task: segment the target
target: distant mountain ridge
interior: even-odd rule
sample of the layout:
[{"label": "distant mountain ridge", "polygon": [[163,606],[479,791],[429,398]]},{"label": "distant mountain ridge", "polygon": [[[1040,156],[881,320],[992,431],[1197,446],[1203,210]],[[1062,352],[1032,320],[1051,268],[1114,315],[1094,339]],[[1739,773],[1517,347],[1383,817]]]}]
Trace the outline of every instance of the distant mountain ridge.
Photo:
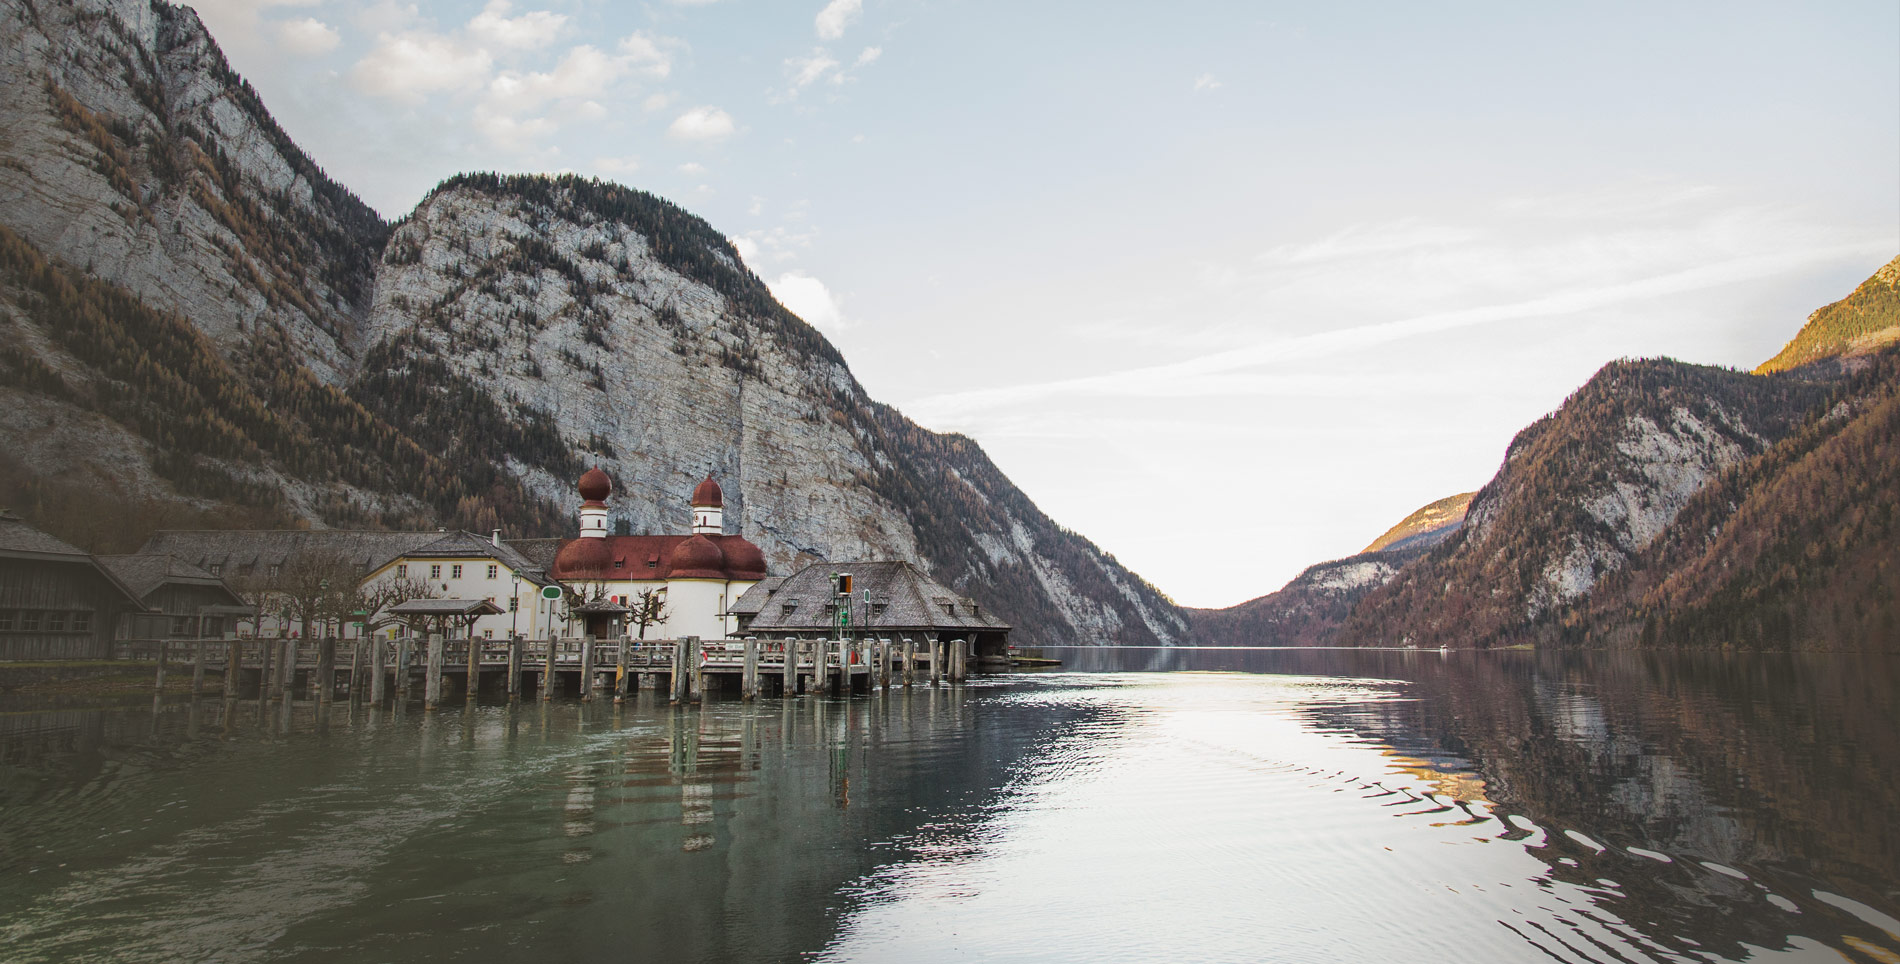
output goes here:
[{"label": "distant mountain ridge", "polygon": [[638,190],[579,178],[466,174],[448,180],[392,226],[329,178],[278,128],[190,11],[158,0],[0,0],[0,75],[11,95],[0,109],[0,406],[0,494],[51,528],[108,549],[130,529],[225,524],[502,528],[517,536],[571,533],[575,477],[597,463],[616,479],[615,515],[638,531],[676,531],[685,525],[685,495],[709,469],[725,486],[729,516],[782,572],[811,560],[904,559],[991,608],[1031,643],[1176,642],[1186,622],[1166,597],[1080,536],[1049,521],[967,437],[929,433],[865,394],[832,344],[777,303],[724,237],[691,213]]},{"label": "distant mountain ridge", "polygon": [[1788,370],[1823,360],[1864,355],[1900,340],[1900,256],[1878,270],[1845,298],[1816,310],[1799,331],[1782,350],[1755,370],[1760,375]]},{"label": "distant mountain ridge", "polygon": [[1440,499],[1413,512],[1367,546],[1361,553],[1369,553],[1429,544],[1435,545],[1463,522],[1475,492],[1466,492]]}]

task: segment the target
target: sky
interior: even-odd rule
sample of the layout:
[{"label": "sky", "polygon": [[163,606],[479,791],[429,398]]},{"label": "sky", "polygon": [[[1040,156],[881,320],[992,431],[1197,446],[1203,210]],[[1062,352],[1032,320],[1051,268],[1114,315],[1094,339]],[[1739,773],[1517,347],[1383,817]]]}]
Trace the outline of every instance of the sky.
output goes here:
[{"label": "sky", "polygon": [[928,428],[969,434],[1055,522],[1084,534],[1184,606],[1227,606],[1275,590],[1312,563],[1352,555],[1414,508],[1488,482],[1514,433],[1555,408],[1607,361],[1641,356],[1750,368],[1775,353],[1814,308],[1841,297],[1900,251],[1900,7],[1889,0],[1788,3],[1094,3],[931,0],[484,0],[207,0],[194,6],[281,124],[328,172],[393,220],[445,177],[466,170],[581,172],[671,198],[724,232],[783,302],[834,340],[867,390]]}]

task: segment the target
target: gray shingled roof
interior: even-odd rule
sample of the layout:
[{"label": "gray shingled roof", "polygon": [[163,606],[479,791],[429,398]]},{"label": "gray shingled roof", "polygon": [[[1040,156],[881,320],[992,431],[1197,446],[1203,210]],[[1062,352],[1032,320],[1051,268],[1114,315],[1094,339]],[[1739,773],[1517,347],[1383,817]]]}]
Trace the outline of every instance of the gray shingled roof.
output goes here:
[{"label": "gray shingled roof", "polygon": [[1010,628],[974,602],[939,584],[908,562],[855,562],[851,563],[826,563],[809,566],[771,586],[769,580],[751,587],[733,606],[733,612],[758,612],[745,632],[762,636],[776,630],[795,631],[826,630],[833,625],[831,573],[847,572],[853,575],[852,627],[869,631],[1004,630]]},{"label": "gray shingled roof", "polygon": [[74,561],[83,560],[88,556],[85,552],[31,526],[19,517],[7,512],[0,512],[0,554],[32,558],[41,558],[51,556],[66,556],[77,557]]},{"label": "gray shingled roof", "polygon": [[489,600],[443,599],[410,599],[390,608],[389,613],[400,616],[468,616],[501,614],[502,610]]},{"label": "gray shingled roof", "polygon": [[170,554],[204,569],[218,568],[218,575],[228,578],[267,573],[271,565],[284,566],[291,557],[305,553],[334,553],[368,573],[397,558],[424,554],[498,559],[538,584],[546,579],[543,567],[505,543],[498,548],[489,538],[464,531],[268,530],[164,530],[153,535],[141,550],[141,554]]},{"label": "gray shingled roof", "polygon": [[169,554],[137,553],[139,554],[99,556],[97,561],[127,585],[143,599],[162,586],[169,584],[181,584],[221,588],[228,596],[233,606],[243,602],[222,580],[203,569]]},{"label": "gray shingled roof", "polygon": [[762,611],[768,597],[773,593],[785,582],[787,577],[775,576],[762,580],[751,587],[729,606],[729,613],[734,616],[743,615],[755,615]]}]

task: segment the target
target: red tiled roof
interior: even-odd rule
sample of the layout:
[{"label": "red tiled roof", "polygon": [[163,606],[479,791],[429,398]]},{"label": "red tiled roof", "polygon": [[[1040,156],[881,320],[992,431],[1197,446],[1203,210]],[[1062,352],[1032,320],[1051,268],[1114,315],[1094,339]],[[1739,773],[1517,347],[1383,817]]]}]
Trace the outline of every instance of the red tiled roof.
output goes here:
[{"label": "red tiled roof", "polygon": [[[740,536],[639,535],[635,536],[610,536],[603,539],[578,538],[564,541],[557,553],[551,576],[563,580],[655,580],[671,578],[675,573],[674,550],[690,539],[704,539],[719,550],[724,564],[720,569],[697,565],[681,568],[679,575],[691,578],[760,579],[765,576],[763,554],[758,548]],[[578,543],[595,543],[605,548],[601,551]],[[707,559],[691,560],[703,564]]]}]

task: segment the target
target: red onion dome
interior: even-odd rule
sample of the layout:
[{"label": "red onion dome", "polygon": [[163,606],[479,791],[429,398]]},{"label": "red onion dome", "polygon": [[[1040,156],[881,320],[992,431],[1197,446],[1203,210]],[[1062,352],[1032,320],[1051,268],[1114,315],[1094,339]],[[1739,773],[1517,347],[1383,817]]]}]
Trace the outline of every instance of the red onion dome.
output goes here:
[{"label": "red onion dome", "polygon": [[725,563],[723,554],[715,543],[703,535],[694,535],[676,545],[671,554],[671,576],[690,578],[722,578]]},{"label": "red onion dome", "polygon": [[692,507],[702,507],[723,508],[723,493],[719,486],[709,474],[693,491],[690,503]]},{"label": "red onion dome", "polygon": [[724,556],[726,570],[735,577],[764,576],[766,569],[766,563],[761,549],[743,538],[736,536],[722,538],[720,543]]},{"label": "red onion dome", "polygon": [[606,473],[596,466],[582,475],[579,481],[578,490],[583,499],[592,502],[604,502],[611,496],[612,484]]},{"label": "red onion dome", "polygon": [[562,577],[586,573],[603,573],[611,567],[612,553],[605,538],[583,537],[568,541],[557,552],[554,565],[554,574]]}]

